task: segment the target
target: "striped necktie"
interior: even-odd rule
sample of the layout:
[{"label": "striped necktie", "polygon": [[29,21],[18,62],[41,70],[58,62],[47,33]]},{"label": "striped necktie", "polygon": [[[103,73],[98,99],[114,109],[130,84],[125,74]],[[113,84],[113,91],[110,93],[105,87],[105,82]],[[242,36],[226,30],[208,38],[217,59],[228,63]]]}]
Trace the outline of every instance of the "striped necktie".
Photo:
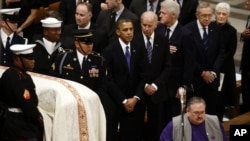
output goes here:
[{"label": "striped necktie", "polygon": [[147,42],[146,46],[148,57],[149,63],[151,63],[152,57],[152,52],[153,50],[152,45],[150,41],[150,37],[147,37]]}]

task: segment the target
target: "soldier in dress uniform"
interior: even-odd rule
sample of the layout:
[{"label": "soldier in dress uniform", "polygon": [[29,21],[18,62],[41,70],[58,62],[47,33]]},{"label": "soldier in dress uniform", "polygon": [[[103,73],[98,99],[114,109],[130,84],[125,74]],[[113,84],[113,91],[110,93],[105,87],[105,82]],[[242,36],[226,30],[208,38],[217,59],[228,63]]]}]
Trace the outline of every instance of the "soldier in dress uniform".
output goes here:
[{"label": "soldier in dress uniform", "polygon": [[7,112],[5,113],[5,117],[2,128],[0,132],[2,136],[0,138],[1,141],[38,141],[41,139],[40,136],[43,130],[43,122],[42,117],[37,107],[38,105],[38,98],[35,90],[35,86],[33,81],[31,77],[27,72],[32,70],[34,66],[34,60],[33,49],[35,44],[22,45],[22,44],[11,45],[10,49],[13,53],[13,66],[6,70],[3,74],[1,78],[0,84],[1,88],[0,100],[7,106]]},{"label": "soldier in dress uniform", "polygon": [[36,59],[35,64],[35,66],[33,70],[35,72],[43,74],[49,74],[50,69],[51,71],[51,66],[58,55],[64,52],[65,51],[62,46],[62,43],[58,40],[60,40],[61,32],[61,27],[62,21],[57,20],[57,19],[52,17],[48,17],[48,18],[41,20],[42,25],[43,29],[43,35],[38,38],[35,42],[36,43],[36,47],[34,49],[34,54]]},{"label": "soldier in dress uniform", "polygon": [[14,44],[24,44],[28,42],[27,39],[24,38],[15,33],[16,29],[17,31],[18,23],[18,13],[20,9],[21,8],[14,8],[12,9],[0,9],[1,18],[0,19],[0,28],[1,26],[0,33],[0,38],[1,42],[0,47],[0,65],[9,66],[10,66],[13,64],[13,60],[12,58],[13,54],[10,49],[10,46]]},{"label": "soldier in dress uniform", "polygon": [[70,52],[65,53],[57,58],[54,65],[52,66],[54,67],[52,71],[51,70],[51,75],[57,76],[58,77],[75,81],[80,83],[86,86],[94,91],[101,97],[106,91],[106,68],[105,66],[103,57],[98,54],[93,52],[93,33],[91,30],[87,29],[80,29],[82,30],[77,30],[73,31],[74,36],[75,40],[74,42],[75,48]]}]

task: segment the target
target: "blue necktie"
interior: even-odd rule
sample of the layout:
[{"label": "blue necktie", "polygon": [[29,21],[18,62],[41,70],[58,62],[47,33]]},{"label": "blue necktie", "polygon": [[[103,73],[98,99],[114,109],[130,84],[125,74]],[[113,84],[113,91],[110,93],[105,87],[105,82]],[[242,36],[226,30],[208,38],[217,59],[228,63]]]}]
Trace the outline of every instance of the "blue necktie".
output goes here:
[{"label": "blue necktie", "polygon": [[126,48],[125,55],[128,67],[129,71],[130,69],[130,58],[131,56],[129,51],[129,47],[127,45]]},{"label": "blue necktie", "polygon": [[204,32],[203,35],[203,44],[206,50],[208,47],[208,35],[205,27],[203,27]]},{"label": "blue necktie", "polygon": [[153,49],[150,41],[150,37],[147,37],[147,43],[146,48],[147,50],[149,63],[151,63],[152,55],[152,51]]}]

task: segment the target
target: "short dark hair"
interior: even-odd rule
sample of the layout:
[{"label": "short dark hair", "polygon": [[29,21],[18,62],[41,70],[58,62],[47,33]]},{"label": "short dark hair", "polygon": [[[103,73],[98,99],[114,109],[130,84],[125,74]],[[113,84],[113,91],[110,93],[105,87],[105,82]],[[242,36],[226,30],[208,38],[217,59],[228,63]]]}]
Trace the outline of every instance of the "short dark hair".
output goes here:
[{"label": "short dark hair", "polygon": [[124,19],[119,19],[117,22],[117,23],[116,29],[120,29],[119,28],[122,23],[127,23],[128,22],[132,23],[133,26],[133,23],[131,19],[127,19],[123,18]]}]

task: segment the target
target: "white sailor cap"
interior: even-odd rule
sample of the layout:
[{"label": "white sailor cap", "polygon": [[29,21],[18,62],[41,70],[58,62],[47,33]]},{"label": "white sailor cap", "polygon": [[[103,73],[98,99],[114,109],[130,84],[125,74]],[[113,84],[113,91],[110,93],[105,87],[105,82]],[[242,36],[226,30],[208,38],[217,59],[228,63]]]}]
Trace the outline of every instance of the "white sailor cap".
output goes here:
[{"label": "white sailor cap", "polygon": [[14,14],[19,12],[21,8],[12,8],[8,9],[0,9],[0,12],[1,14],[14,15]]},{"label": "white sailor cap", "polygon": [[0,9],[0,13],[2,16],[2,18],[3,20],[16,21],[18,20],[18,14],[21,8],[13,8],[9,9]]},{"label": "white sailor cap", "polygon": [[35,44],[15,44],[11,46],[10,49],[13,53],[17,55],[24,54],[24,55],[28,54],[32,54],[33,52],[33,48],[37,45]]},{"label": "white sailor cap", "polygon": [[62,21],[56,20],[58,19],[51,17],[47,17],[49,18],[46,18],[42,20],[41,21],[43,27],[52,28],[54,28],[61,27]]}]

